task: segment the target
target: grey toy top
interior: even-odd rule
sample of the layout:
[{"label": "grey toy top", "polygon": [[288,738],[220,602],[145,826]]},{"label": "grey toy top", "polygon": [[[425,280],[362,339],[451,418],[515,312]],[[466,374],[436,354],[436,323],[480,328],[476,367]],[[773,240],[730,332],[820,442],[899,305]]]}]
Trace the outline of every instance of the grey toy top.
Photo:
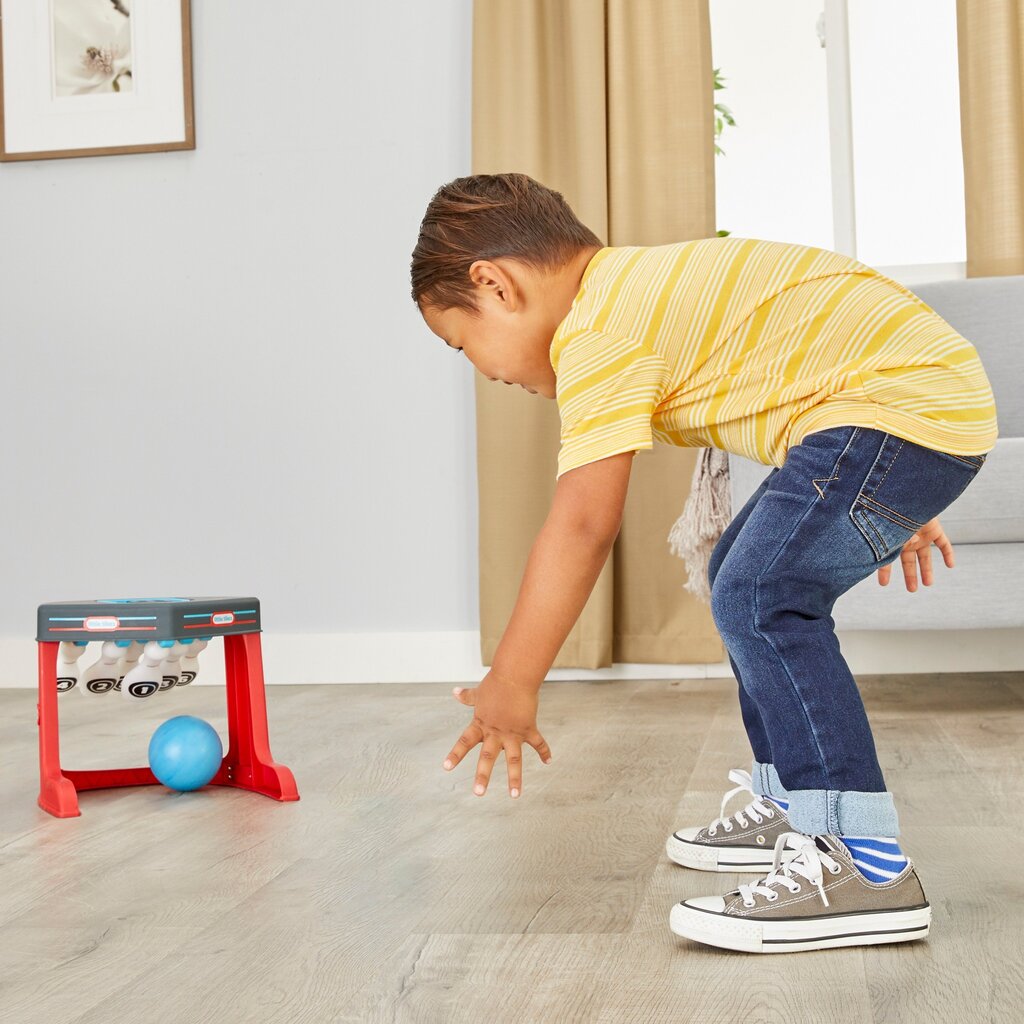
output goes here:
[{"label": "grey toy top", "polygon": [[253,597],[192,597],[182,598],[100,599],[46,603],[38,606],[36,641],[167,640],[183,640],[257,632],[261,631],[259,600]]}]

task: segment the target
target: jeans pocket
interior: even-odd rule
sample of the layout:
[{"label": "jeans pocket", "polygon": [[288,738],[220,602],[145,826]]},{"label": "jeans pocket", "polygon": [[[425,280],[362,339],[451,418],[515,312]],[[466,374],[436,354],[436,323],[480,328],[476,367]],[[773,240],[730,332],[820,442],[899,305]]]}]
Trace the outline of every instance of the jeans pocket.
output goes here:
[{"label": "jeans pocket", "polygon": [[976,469],[980,469],[984,464],[987,458],[987,454],[975,455],[966,455],[937,451],[936,454],[952,459],[964,462]]},{"label": "jeans pocket", "polygon": [[924,523],[914,524],[887,511],[880,511],[858,497],[849,511],[851,519],[872,550],[876,561],[883,562],[889,561],[896,557],[910,538]]},{"label": "jeans pocket", "polygon": [[876,457],[849,511],[850,518],[871,549],[877,562],[891,561],[915,532],[949,506],[966,488],[983,464],[986,456],[960,456],[928,448],[888,433],[883,438]]}]

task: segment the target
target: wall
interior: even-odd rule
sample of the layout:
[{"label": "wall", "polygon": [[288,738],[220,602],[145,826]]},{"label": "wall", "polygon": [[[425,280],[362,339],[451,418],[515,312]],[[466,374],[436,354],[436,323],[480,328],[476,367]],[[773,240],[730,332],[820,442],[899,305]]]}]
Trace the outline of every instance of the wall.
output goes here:
[{"label": "wall", "polygon": [[4,504],[4,584],[0,589],[0,636],[30,637],[36,604],[44,600],[97,596],[241,593],[261,596],[267,629],[291,632],[459,631],[476,628],[475,476],[471,368],[423,326],[409,294],[409,260],[424,207],[437,186],[469,170],[471,0],[321,5],[312,23],[267,0],[249,0],[242,20],[236,5],[192,3],[197,150],[0,164],[0,314]]}]

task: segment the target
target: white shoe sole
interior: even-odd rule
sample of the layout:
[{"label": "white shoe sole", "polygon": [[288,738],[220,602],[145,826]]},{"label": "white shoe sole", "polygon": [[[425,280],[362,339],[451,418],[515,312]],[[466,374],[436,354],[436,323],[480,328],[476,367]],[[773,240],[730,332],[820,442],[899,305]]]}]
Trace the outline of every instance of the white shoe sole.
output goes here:
[{"label": "white shoe sole", "polygon": [[670,916],[670,929],[677,935],[721,948],[758,953],[784,953],[847,946],[912,941],[926,937],[930,931],[931,905],[911,909],[830,916],[807,919],[753,919],[727,916],[692,908],[681,902],[673,906]]},{"label": "white shoe sole", "polygon": [[[709,871],[766,874],[773,864],[773,848],[724,846],[712,846],[685,841],[672,834],[666,842],[666,854],[673,862],[686,867]],[[796,856],[797,851],[787,848],[782,854],[781,863],[785,863]]]}]

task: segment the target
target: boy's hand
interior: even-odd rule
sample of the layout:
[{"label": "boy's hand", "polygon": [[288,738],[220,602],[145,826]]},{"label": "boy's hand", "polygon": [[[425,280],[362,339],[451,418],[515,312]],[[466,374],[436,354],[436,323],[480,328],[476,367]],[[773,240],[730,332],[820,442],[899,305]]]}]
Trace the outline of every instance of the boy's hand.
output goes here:
[{"label": "boy's hand", "polygon": [[470,688],[455,687],[453,692],[457,700],[475,709],[473,718],[452,749],[444,763],[445,769],[453,769],[478,742],[483,744],[476,772],[474,791],[479,797],[484,794],[498,754],[504,749],[510,794],[514,798],[519,796],[522,786],[522,746],[524,742],[535,748],[545,764],[551,762],[551,751],[535,723],[540,694],[537,690],[516,684],[512,680],[498,678],[490,671],[478,686]]},{"label": "boy's hand", "polygon": [[[913,593],[917,588],[917,562],[920,562],[922,582],[928,587],[934,582],[931,559],[930,545],[934,543],[942,552],[945,564],[949,568],[954,568],[954,551],[951,543],[941,527],[938,518],[934,518],[920,528],[903,546],[900,557],[905,577],[906,589]],[[889,583],[891,571],[891,563],[878,569],[879,584],[884,586]]]},{"label": "boy's hand", "polygon": [[557,481],[552,507],[530,551],[516,603],[492,660],[493,665],[477,688],[455,688],[455,698],[474,709],[474,716],[444,762],[450,771],[477,743],[482,743],[473,792],[484,796],[498,754],[504,749],[511,797],[516,798],[522,790],[522,744],[533,746],[545,764],[551,762],[551,750],[535,725],[539,691],[558,653],[582,611],[610,553],[620,528],[634,449],[588,463],[563,474]]}]

